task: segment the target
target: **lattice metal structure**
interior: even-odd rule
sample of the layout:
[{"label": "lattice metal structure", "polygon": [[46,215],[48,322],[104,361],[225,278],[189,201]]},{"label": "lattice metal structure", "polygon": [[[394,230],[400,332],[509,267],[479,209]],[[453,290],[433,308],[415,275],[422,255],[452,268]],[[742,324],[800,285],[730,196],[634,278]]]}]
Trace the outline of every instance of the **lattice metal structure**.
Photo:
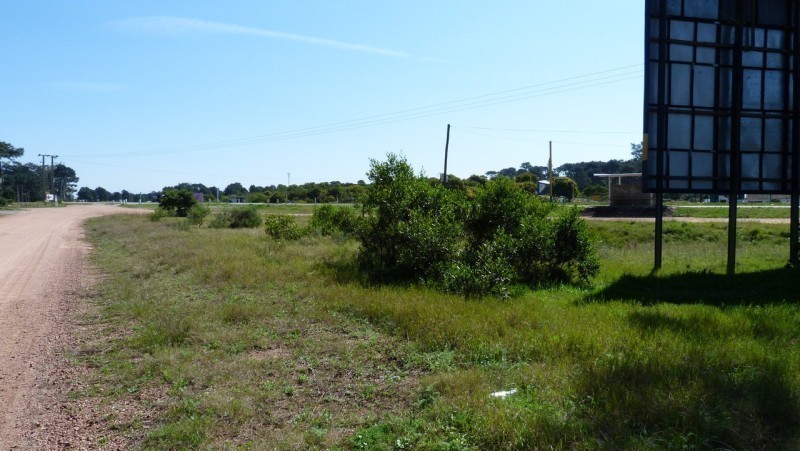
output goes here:
[{"label": "lattice metal structure", "polygon": [[[800,62],[797,57],[800,44],[800,0],[646,0],[643,191],[658,193],[698,193],[727,194],[732,200],[731,224],[735,223],[735,198],[741,194],[793,194],[793,246],[796,246],[798,181],[800,157],[800,125],[796,111],[800,101]],[[796,248],[791,252],[795,260]]]},{"label": "lattice metal structure", "polygon": [[794,141],[795,106],[794,79],[797,0],[648,0],[646,58],[646,113],[645,132],[648,136],[648,154],[644,166],[644,190],[670,192],[725,193],[734,188],[741,193],[790,193],[791,188]]}]

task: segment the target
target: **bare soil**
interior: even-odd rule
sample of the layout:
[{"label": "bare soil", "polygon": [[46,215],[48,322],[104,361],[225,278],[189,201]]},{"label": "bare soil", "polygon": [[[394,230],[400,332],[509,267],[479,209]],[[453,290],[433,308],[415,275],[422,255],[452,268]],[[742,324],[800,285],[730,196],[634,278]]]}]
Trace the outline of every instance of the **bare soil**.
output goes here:
[{"label": "bare soil", "polygon": [[142,211],[105,205],[77,205],[64,208],[41,208],[0,214],[0,363],[0,449],[85,449],[97,447],[97,437],[91,426],[100,412],[93,406],[69,401],[69,393],[77,382],[78,369],[69,363],[68,356],[81,338],[79,316],[84,307],[81,299],[89,292],[94,280],[86,261],[89,246],[83,241],[82,224],[87,218],[110,214],[135,213]]}]

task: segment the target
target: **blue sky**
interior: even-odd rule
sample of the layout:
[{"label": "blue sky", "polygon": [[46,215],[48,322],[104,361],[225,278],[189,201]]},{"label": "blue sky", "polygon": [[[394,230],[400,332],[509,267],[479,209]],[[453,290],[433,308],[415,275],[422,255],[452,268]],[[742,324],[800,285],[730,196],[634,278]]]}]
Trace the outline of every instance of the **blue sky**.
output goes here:
[{"label": "blue sky", "polygon": [[403,153],[415,168],[435,177],[442,171],[446,126],[452,124],[448,172],[462,177],[526,163],[546,165],[549,141],[553,141],[554,163],[629,158],[631,143],[641,140],[642,102],[643,2],[634,0],[422,1],[220,1],[11,0],[0,6],[0,58],[5,69],[0,73],[0,139],[27,150],[21,161],[40,161],[36,154],[58,154],[58,160],[77,170],[81,186],[148,192],[185,181],[223,188],[233,182],[265,186],[290,183],[332,181],[353,182],[366,177],[370,159],[383,159],[387,152]]}]

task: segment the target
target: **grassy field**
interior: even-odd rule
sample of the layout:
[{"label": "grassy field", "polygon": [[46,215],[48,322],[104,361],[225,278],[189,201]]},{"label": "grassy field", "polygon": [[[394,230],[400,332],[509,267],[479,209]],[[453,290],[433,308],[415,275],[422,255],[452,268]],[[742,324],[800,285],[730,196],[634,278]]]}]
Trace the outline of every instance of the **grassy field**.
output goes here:
[{"label": "grassy field", "polygon": [[[783,218],[788,219],[790,216],[790,209],[788,205],[781,206],[759,205],[740,205],[737,209],[737,218]],[[713,218],[728,218],[729,211],[726,205],[713,207],[699,206],[676,206],[671,216],[682,217]]]},{"label": "grassy field", "polygon": [[[797,270],[784,268],[788,253],[788,225],[740,224],[738,275],[724,276],[727,232],[724,224],[665,223],[664,270],[652,275],[652,225],[633,222],[591,222],[603,270],[589,286],[521,287],[512,300],[467,300],[416,287],[373,287],[365,285],[354,268],[355,243],[341,239],[310,236],[293,243],[268,240],[262,230],[220,230],[187,226],[177,218],[151,224],[146,218],[124,216],[95,219],[87,225],[96,263],[107,275],[94,298],[93,336],[75,356],[76,363],[92,368],[88,390],[74,396],[93,397],[110,406],[126,401],[138,407],[134,417],[110,409],[105,421],[110,433],[128,436],[136,446],[153,448],[408,449],[651,448],[797,448],[800,444],[800,314]],[[490,394],[503,390],[517,390],[503,399]]]}]

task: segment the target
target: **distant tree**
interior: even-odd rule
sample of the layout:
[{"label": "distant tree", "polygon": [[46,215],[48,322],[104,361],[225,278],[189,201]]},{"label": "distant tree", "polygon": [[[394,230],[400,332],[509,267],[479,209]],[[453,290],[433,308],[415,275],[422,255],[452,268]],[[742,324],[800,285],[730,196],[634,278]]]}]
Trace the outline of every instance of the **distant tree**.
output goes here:
[{"label": "distant tree", "polygon": [[224,189],[223,194],[227,196],[238,196],[246,194],[248,192],[241,183],[236,182],[230,184]]},{"label": "distant tree", "polygon": [[61,199],[69,200],[73,199],[73,195],[75,191],[79,178],[73,169],[63,164],[60,163],[54,167],[54,181],[55,189]]},{"label": "distant tree", "polygon": [[642,161],[643,153],[643,142],[637,144],[635,143],[631,143],[631,157],[632,155],[634,161],[638,162]]},{"label": "distant tree", "polygon": [[532,184],[538,183],[538,179],[535,174],[534,174],[530,172],[527,172],[520,174],[515,177],[515,181],[518,183],[534,183]]},{"label": "distant tree", "polygon": [[90,202],[97,202],[97,196],[95,190],[87,187],[81,187],[78,191],[77,195],[77,199],[81,201]]},{"label": "distant tree", "polygon": [[0,141],[0,158],[4,158],[13,159],[22,156],[24,153],[24,149],[15,147],[9,143]]},{"label": "distant tree", "polygon": [[167,211],[174,212],[174,215],[180,217],[186,217],[190,208],[197,203],[197,202],[192,192],[188,190],[165,189],[158,206]]},{"label": "distant tree", "polygon": [[582,190],[582,195],[589,197],[599,196],[599,197],[603,198],[608,196],[608,188],[607,184],[597,183],[598,184],[593,184],[586,187]]},{"label": "distant tree", "polygon": [[97,201],[102,202],[107,202],[112,200],[112,193],[101,187],[97,187],[95,190],[96,198]]},{"label": "distant tree", "polygon": [[575,196],[578,190],[578,186],[575,181],[567,177],[558,177],[554,179],[553,186],[553,192],[555,196],[559,197],[563,197],[570,200]]},{"label": "distant tree", "polygon": [[17,200],[33,202],[44,200],[41,185],[41,176],[40,167],[33,163],[21,164],[13,161],[4,167],[2,177],[2,191],[0,194],[5,199],[13,201]]},{"label": "distant tree", "polygon": [[253,193],[249,194],[247,198],[248,202],[253,203],[267,203],[268,199],[267,195],[262,192],[251,192]]},{"label": "distant tree", "polygon": [[538,180],[547,180],[549,177],[549,170],[547,166],[532,166],[529,162],[521,163],[520,170],[531,173],[535,175]]}]

